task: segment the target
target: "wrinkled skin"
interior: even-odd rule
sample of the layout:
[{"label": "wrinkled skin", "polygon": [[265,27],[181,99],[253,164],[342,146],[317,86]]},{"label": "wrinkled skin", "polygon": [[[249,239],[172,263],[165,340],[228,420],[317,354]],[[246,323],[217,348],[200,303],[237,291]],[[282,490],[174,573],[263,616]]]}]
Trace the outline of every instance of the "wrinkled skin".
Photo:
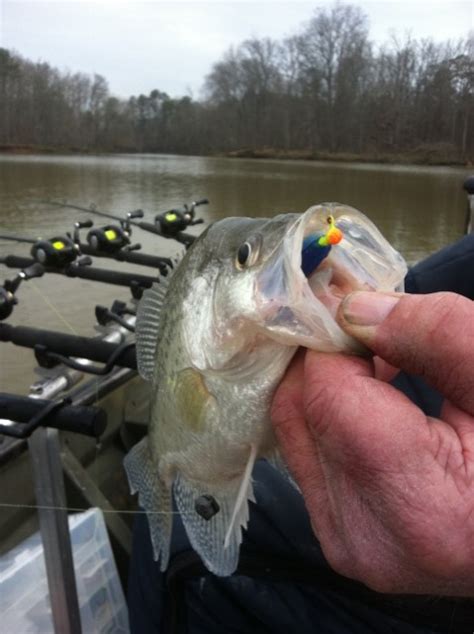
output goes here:
[{"label": "wrinkled skin", "polygon": [[[347,333],[359,340],[379,357],[378,363],[340,354],[327,354],[308,351],[297,356],[279,387],[273,400],[272,415],[275,430],[288,465],[303,493],[315,533],[330,564],[341,574],[356,579],[381,592],[474,596],[474,302],[450,293],[414,296],[356,293],[347,297],[339,311],[338,321]],[[428,418],[404,395],[381,379],[391,376],[390,365],[421,376],[446,397],[440,419]],[[385,364],[384,372],[377,371]]]}]

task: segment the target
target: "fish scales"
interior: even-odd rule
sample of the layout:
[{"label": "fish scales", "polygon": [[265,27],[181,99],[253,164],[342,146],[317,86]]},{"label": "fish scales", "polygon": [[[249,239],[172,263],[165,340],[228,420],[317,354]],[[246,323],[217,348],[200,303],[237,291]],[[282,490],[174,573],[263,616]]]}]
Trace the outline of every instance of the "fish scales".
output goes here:
[{"label": "fish scales", "polygon": [[[251,473],[255,459],[266,458],[284,471],[269,419],[271,398],[296,350],[301,346],[316,350],[362,353],[360,345],[341,330],[335,319],[338,304],[347,293],[357,289],[390,291],[400,289],[406,272],[405,262],[361,211],[336,203],[323,203],[302,214],[284,214],[268,219],[228,218],[214,223],[196,240],[170,278],[145,292],[137,314],[137,355],[140,372],[152,385],[151,415],[148,436],[135,446],[124,460],[132,491],[139,493],[139,502],[148,513],[155,556],[164,570],[168,565],[173,495],[191,544],[211,572],[228,576],[237,568],[242,531],[249,519],[249,501],[254,501]],[[323,236],[324,259],[315,271],[302,271],[302,245],[307,236]],[[196,512],[196,502],[204,496],[212,496],[219,510],[208,520]],[[326,238],[338,231],[343,240],[331,248]]]}]

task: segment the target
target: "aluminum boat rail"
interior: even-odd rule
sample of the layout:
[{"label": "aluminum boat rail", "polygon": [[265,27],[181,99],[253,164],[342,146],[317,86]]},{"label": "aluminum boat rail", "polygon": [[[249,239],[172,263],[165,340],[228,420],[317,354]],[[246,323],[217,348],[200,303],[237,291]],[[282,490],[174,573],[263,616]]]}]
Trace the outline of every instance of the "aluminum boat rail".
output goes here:
[{"label": "aluminum boat rail", "polygon": [[[112,506],[92,480],[75,456],[66,448],[61,448],[58,430],[47,427],[47,419],[30,437],[27,442],[33,470],[34,488],[41,535],[43,544],[49,592],[54,626],[56,634],[82,634],[81,623],[68,523],[68,516],[64,477],[65,469],[81,489],[89,504],[107,510],[113,510]],[[83,372],[60,365],[53,370],[50,375],[33,384],[30,389],[29,399],[55,399],[60,395],[67,395],[74,405],[90,405],[123,385],[136,375],[136,371],[129,368],[115,368],[104,377],[90,379],[82,385],[79,385],[85,376]],[[125,551],[130,553],[131,535],[127,525],[118,514],[106,513],[106,524],[116,540]],[[128,329],[116,323],[111,323],[97,340],[118,344],[122,343],[131,335]],[[17,450],[26,441],[14,440],[9,443],[9,452]],[[94,363],[87,359],[76,359],[86,369]],[[135,325],[135,316],[125,316],[125,320],[130,327]]]}]

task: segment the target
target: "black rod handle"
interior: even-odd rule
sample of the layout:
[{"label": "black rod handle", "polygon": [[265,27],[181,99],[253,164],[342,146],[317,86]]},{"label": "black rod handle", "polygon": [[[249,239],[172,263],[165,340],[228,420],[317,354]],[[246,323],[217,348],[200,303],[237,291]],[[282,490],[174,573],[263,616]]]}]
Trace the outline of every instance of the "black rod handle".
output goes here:
[{"label": "black rod handle", "polygon": [[120,250],[114,253],[107,253],[94,249],[89,245],[85,244],[81,244],[81,252],[86,255],[101,257],[105,257],[117,260],[150,267],[161,269],[172,266],[172,262],[170,258],[158,256],[155,256],[143,253],[138,253],[134,251],[128,251]]},{"label": "black rod handle", "polygon": [[[114,285],[130,287],[136,285],[145,288],[150,288],[157,278],[140,274],[125,272],[115,271],[87,266],[79,266],[73,263],[62,269],[58,269],[50,267],[45,267],[46,273],[53,273],[65,275],[69,277],[74,277]],[[0,262],[10,268],[18,268],[23,269],[35,263],[35,259],[9,255],[0,258]]]},{"label": "black rod handle", "polygon": [[0,258],[0,262],[9,268],[13,268],[22,269],[26,268],[32,265],[37,261],[31,258],[12,255],[8,255]]},{"label": "black rod handle", "polygon": [[[0,341],[12,343],[19,346],[33,349],[37,346],[44,346],[48,351],[70,357],[84,358],[101,363],[106,363],[121,344],[117,344],[104,341],[96,337],[88,337],[72,335],[45,330],[19,326],[15,326],[5,323],[0,323]],[[135,347],[125,349],[117,360],[116,365],[133,369],[137,369]]]},{"label": "black rod handle", "polygon": [[[79,266],[75,264],[71,264],[64,269],[63,273],[69,277],[76,277],[93,281],[115,285],[131,287],[129,286],[137,285],[146,288],[150,288],[157,278],[139,274],[101,269],[88,266]],[[53,268],[51,271],[47,269],[48,272],[56,272]]]},{"label": "black rod handle", "polygon": [[[95,437],[101,436],[107,427],[107,416],[105,411],[97,407],[85,406],[64,405],[51,411],[44,420],[45,426]],[[11,420],[18,423],[27,423],[49,405],[50,401],[42,399],[35,399],[24,396],[0,393],[0,418]]]},{"label": "black rod handle", "polygon": [[141,221],[134,223],[142,229],[146,231],[162,237],[170,239],[174,239],[187,246],[190,246],[196,239],[196,237],[190,234],[183,232],[179,232],[175,235],[171,236],[164,235],[159,225]]}]

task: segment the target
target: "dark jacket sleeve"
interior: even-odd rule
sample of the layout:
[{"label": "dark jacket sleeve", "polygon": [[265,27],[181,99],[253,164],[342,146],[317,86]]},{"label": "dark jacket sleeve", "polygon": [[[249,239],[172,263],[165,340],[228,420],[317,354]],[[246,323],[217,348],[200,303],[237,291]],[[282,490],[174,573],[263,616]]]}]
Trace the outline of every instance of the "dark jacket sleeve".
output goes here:
[{"label": "dark jacket sleeve", "polygon": [[[407,275],[405,282],[405,288],[407,292],[424,294],[442,291],[448,291],[460,294],[470,299],[474,299],[474,233],[466,236],[454,244],[446,247],[421,262],[412,268]],[[440,394],[429,386],[420,378],[400,373],[392,383],[403,392],[429,416],[439,416],[443,399]]]},{"label": "dark jacket sleeve", "polygon": [[453,245],[448,246],[419,263],[410,270],[405,281],[406,291],[412,293],[431,293],[441,291],[450,291],[474,300],[474,234],[469,234]]}]

